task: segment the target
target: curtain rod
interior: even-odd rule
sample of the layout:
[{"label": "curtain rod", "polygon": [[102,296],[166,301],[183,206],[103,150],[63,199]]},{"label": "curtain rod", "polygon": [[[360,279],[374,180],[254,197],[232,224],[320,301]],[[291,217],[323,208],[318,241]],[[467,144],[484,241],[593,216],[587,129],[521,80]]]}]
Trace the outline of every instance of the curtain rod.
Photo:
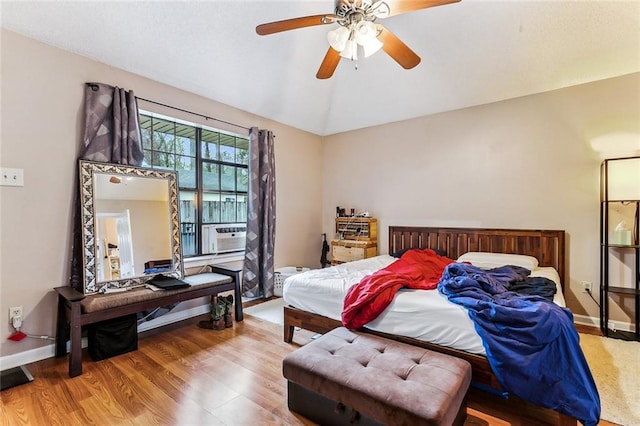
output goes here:
[{"label": "curtain rod", "polygon": [[213,120],[222,123],[230,125],[247,130],[249,132],[250,128],[230,122],[215,118],[211,117],[198,113],[190,111],[169,105],[154,101],[139,97],[136,96],[136,99],[151,103],[157,105],[165,107],[197,116],[204,118],[206,120]]},{"label": "curtain rod", "polygon": [[[223,120],[211,117],[198,113],[190,111],[169,105],[136,96],[136,99],[151,103],[157,105],[165,107],[197,116],[204,118],[206,120],[212,120],[240,128],[250,131],[252,129],[247,127],[230,122]],[[90,87],[94,91],[99,89],[98,83],[87,82],[86,85]]]}]

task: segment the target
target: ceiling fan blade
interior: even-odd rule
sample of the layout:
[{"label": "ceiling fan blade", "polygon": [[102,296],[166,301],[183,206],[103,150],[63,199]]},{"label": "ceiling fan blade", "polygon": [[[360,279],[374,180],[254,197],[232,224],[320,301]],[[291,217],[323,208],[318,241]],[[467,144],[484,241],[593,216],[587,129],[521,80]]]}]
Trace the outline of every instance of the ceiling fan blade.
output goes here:
[{"label": "ceiling fan blade", "polygon": [[259,25],[255,28],[258,35],[266,35],[306,27],[329,24],[333,23],[337,17],[335,14],[324,14],[322,15],[315,15],[289,19]]},{"label": "ceiling fan blade", "polygon": [[317,79],[326,79],[330,78],[333,74],[341,58],[340,53],[331,47],[330,46],[324,58],[316,75]]},{"label": "ceiling fan blade", "polygon": [[385,0],[389,7],[390,11],[388,16],[392,16],[400,14],[423,9],[433,7],[439,6],[447,4],[454,3],[461,1],[462,0]]},{"label": "ceiling fan blade", "polygon": [[378,39],[383,43],[382,49],[405,69],[409,69],[413,68],[419,64],[421,60],[419,56],[414,52],[396,36],[380,24],[376,24],[379,31]]}]

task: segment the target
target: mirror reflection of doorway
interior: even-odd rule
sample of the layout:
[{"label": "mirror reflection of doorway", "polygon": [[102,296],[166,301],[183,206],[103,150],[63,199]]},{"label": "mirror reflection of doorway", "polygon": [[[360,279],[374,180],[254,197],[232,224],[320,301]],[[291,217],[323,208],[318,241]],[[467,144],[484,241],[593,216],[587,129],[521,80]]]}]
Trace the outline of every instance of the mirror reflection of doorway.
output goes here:
[{"label": "mirror reflection of doorway", "polygon": [[133,245],[131,233],[131,226],[129,210],[119,213],[97,213],[96,237],[97,251],[99,255],[98,270],[98,281],[106,281],[132,277],[136,276],[135,272],[133,252]]}]

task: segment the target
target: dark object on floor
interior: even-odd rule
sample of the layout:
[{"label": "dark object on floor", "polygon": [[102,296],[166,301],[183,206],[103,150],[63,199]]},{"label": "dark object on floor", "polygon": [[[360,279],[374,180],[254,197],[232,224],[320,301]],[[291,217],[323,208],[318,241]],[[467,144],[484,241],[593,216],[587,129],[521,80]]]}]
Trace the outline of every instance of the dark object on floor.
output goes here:
[{"label": "dark object on floor", "polygon": [[211,319],[198,322],[198,327],[207,329],[220,330],[227,328],[233,327],[233,318],[231,310],[234,298],[232,294],[227,296],[218,296],[212,299],[211,306]]},{"label": "dark object on floor", "polygon": [[330,249],[328,243],[326,239],[326,233],[322,233],[323,237],[322,250],[320,262],[322,266],[322,268],[325,268],[329,263],[328,258],[327,260],[327,255]]},{"label": "dark object on floor", "polygon": [[224,305],[224,311],[223,316],[226,328],[233,327],[233,320],[231,308],[233,305],[233,295],[226,296],[221,296],[219,297]]},{"label": "dark object on floor", "polygon": [[207,329],[218,330],[223,330],[227,327],[225,327],[225,322],[223,318],[216,320],[211,319],[199,321],[197,325],[201,328]]},{"label": "dark object on floor", "polygon": [[0,390],[4,390],[12,387],[28,383],[34,380],[27,368],[23,366],[19,366],[5,370],[0,373]]},{"label": "dark object on floor", "polygon": [[307,418],[321,425],[348,426],[356,425],[361,426],[384,426],[384,424],[376,421],[366,416],[355,410],[315,392],[309,390],[289,380],[287,384],[288,406],[290,410],[302,414]]},{"label": "dark object on floor", "polygon": [[283,361],[283,373],[288,382],[288,408],[319,424],[348,425],[359,418],[360,424],[463,425],[466,417],[466,395],[471,379],[471,365],[465,360],[364,333],[355,332],[339,327],[287,355]]},{"label": "dark object on floor", "polygon": [[137,319],[137,315],[133,314],[96,323],[89,326],[88,333],[88,351],[91,357],[94,361],[98,361],[129,352],[137,350],[138,346]]}]

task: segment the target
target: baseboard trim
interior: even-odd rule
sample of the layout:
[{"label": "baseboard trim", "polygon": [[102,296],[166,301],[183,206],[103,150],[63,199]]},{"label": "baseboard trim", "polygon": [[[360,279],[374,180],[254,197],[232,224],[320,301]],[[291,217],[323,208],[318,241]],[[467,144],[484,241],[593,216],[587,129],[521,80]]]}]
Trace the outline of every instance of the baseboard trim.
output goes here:
[{"label": "baseboard trim", "polygon": [[[600,319],[597,317],[593,317],[581,315],[574,314],[574,322],[577,324],[594,327],[596,328],[600,328]],[[613,329],[621,331],[634,332],[636,327],[630,323],[619,321],[609,320],[609,324],[613,325]]]},{"label": "baseboard trim", "polygon": [[[55,343],[10,355],[0,357],[0,370],[3,370],[31,363],[50,358],[55,356]],[[138,326],[138,333],[164,326],[208,313],[210,309],[209,303],[179,311],[168,313],[152,320],[145,322]],[[574,315],[574,323],[599,328],[599,318],[582,315]],[[635,328],[631,324],[618,321],[611,321],[617,330],[633,332]],[[85,348],[87,344],[85,338],[81,347]]]},{"label": "baseboard trim", "polygon": [[[0,357],[0,372],[8,369],[54,357],[55,355],[55,344],[53,343],[41,347]],[[167,325],[205,314],[210,312],[210,305],[207,303],[200,306],[174,312],[169,312],[155,319],[143,323],[138,326],[138,333],[161,327]],[[87,348],[87,339],[83,337],[82,342],[82,348]],[[67,343],[67,351],[70,349]]]},{"label": "baseboard trim", "polygon": [[593,317],[582,315],[574,314],[574,323],[582,325],[600,328],[600,322],[598,317]]},{"label": "baseboard trim", "polygon": [[0,357],[0,370],[4,371],[4,370],[16,367],[49,358],[53,357],[55,354],[55,344],[49,344],[41,347]]}]

